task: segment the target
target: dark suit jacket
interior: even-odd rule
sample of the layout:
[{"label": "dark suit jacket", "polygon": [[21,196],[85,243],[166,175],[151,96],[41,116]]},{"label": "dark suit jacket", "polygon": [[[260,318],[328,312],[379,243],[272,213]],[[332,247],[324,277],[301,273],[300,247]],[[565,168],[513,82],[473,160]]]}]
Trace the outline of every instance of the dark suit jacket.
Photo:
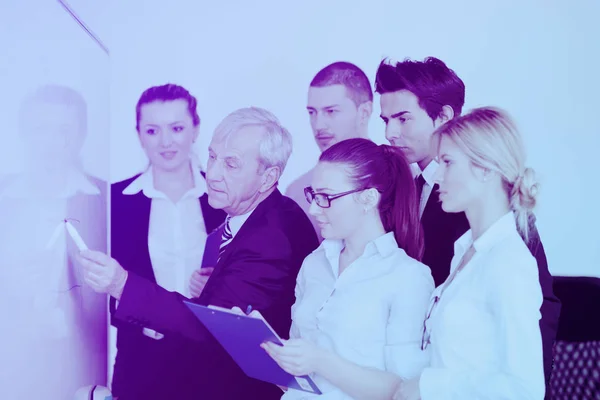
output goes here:
[{"label": "dark suit jacket", "polygon": [[[111,317],[111,322],[117,329],[117,356],[115,361],[112,392],[125,400],[129,398],[166,398],[167,394],[173,398],[179,398],[181,394],[186,392],[189,382],[194,378],[189,376],[190,365],[196,362],[191,356],[190,344],[176,335],[167,335],[158,341],[143,334],[140,326],[124,323]],[[111,255],[126,269],[131,273],[144,278],[149,282],[156,283],[148,247],[148,236],[151,200],[141,192],[134,195],[125,195],[121,192],[140,175],[111,185]],[[198,199],[208,234],[218,227],[225,219],[225,213],[221,210],[214,210],[208,203],[207,195],[205,194]],[[114,315],[115,299],[111,298],[111,314]]]},{"label": "dark suit jacket", "polygon": [[[442,284],[449,275],[451,261],[454,251],[454,242],[469,229],[468,221],[464,213],[447,213],[443,211],[439,200],[438,185],[435,185],[429,198],[421,219],[425,238],[425,248],[423,263],[431,268],[436,286]],[[552,366],[552,350],[558,327],[561,305],[559,300],[553,293],[553,280],[548,268],[545,252],[535,224],[535,220],[533,216],[530,225],[529,239],[526,243],[531,253],[536,259],[538,266],[540,283],[544,299],[540,310],[541,314],[540,327],[542,337],[546,383],[549,382]]]},{"label": "dark suit jacket", "polygon": [[449,275],[451,261],[454,254],[454,242],[469,229],[469,225],[464,213],[447,213],[443,211],[437,190],[440,187],[436,184],[433,188],[429,197],[421,218],[421,223],[423,228],[424,240],[424,253],[422,262],[426,265],[430,267],[436,287],[442,284]]},{"label": "dark suit jacket", "polygon": [[[276,190],[259,204],[227,247],[202,293],[195,301],[203,305],[213,305],[229,308],[236,306],[244,309],[249,305],[261,312],[278,334],[285,338],[289,337],[291,321],[291,307],[295,301],[294,290],[297,274],[305,257],[318,247],[318,243],[314,228],[300,207],[293,201]],[[197,342],[194,351],[196,362],[193,369],[196,387],[186,398],[197,399],[237,399],[242,398],[279,399],[283,393],[276,386],[247,377],[185,305],[181,295],[167,291],[137,273],[130,273],[114,317],[134,325],[143,325],[167,334],[177,335]]]}]

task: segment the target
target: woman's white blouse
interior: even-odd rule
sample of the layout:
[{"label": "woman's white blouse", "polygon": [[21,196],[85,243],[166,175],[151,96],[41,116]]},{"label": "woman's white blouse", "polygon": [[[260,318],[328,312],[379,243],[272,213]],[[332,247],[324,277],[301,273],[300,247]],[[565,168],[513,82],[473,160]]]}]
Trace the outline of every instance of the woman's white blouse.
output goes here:
[{"label": "woman's white blouse", "polygon": [[[428,363],[428,355],[420,350],[423,323],[434,284],[429,268],[423,264],[409,257],[397,244],[393,233],[388,233],[367,244],[363,255],[346,268],[338,278],[339,257],[344,245],[342,241],[324,239],[322,245],[305,259],[298,275],[296,289],[296,301],[292,308],[292,324],[290,337],[307,339],[323,348],[332,350],[340,356],[359,365],[393,372],[404,378],[416,377]],[[324,394],[317,397],[321,399],[350,399],[350,397],[318,375],[313,378]],[[299,399],[316,397],[308,393],[291,389],[281,399]]]},{"label": "woman's white blouse", "polygon": [[155,277],[158,285],[170,291],[176,291],[187,297],[191,297],[190,290],[190,280],[194,271],[200,268],[207,238],[207,234],[199,199],[206,191],[205,179],[201,176],[199,167],[192,163],[192,174],[194,181],[194,187],[184,194],[178,202],[174,203],[162,192],[154,188],[152,167],[149,168],[124,189],[123,194],[129,195],[141,192],[152,201],[149,219],[148,244],[148,249]]},{"label": "woman's white blouse", "polygon": [[[431,365],[423,371],[420,381],[421,400],[508,399],[512,400],[527,399],[543,400],[545,390],[541,334],[539,326],[541,304],[543,299],[539,280],[537,263],[517,231],[514,216],[512,212],[501,218],[473,243],[472,234],[470,230],[455,242],[455,255],[450,266],[453,272],[472,243],[475,250],[474,255],[443,293],[426,324],[431,336],[430,341]],[[432,300],[441,291],[441,284],[433,293]]]}]

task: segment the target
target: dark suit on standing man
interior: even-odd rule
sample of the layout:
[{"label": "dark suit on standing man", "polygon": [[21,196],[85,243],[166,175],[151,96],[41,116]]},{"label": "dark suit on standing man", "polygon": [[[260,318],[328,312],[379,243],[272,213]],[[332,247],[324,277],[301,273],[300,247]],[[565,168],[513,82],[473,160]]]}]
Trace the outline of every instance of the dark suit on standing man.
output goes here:
[{"label": "dark suit on standing man", "polygon": [[[189,375],[190,368],[198,361],[191,357],[193,344],[175,335],[166,334],[159,340],[143,335],[142,326],[125,323],[112,316],[111,322],[117,329],[117,353],[114,369],[112,387],[113,394],[124,400],[141,398],[147,400],[171,397],[179,398],[189,391],[188,383],[193,382],[194,377]],[[152,200],[140,192],[127,196],[123,192],[139,175],[111,185],[111,238],[112,256],[130,273],[140,277],[151,283],[157,284],[148,248],[148,235]],[[225,220],[225,211],[213,209],[208,203],[208,194],[204,194],[198,199],[207,233],[215,229]],[[110,297],[111,314],[114,314],[116,304],[115,299]]]},{"label": "dark suit on standing man", "polygon": [[[283,196],[277,189],[257,206],[225,249],[204,289],[199,297],[194,300],[197,304],[218,306],[228,308],[235,306],[245,309],[249,305],[260,312],[281,337],[288,338],[291,321],[291,307],[295,301],[294,291],[297,274],[305,257],[318,247],[318,241],[313,226],[301,208],[292,200]],[[130,272],[114,317],[133,326],[142,325],[166,334],[174,335],[195,342],[194,353],[196,364],[191,368],[196,379],[194,388],[185,399],[238,399],[242,398],[279,399],[283,393],[274,385],[247,377],[182,301],[184,297],[174,292],[169,292],[139,274]]]}]

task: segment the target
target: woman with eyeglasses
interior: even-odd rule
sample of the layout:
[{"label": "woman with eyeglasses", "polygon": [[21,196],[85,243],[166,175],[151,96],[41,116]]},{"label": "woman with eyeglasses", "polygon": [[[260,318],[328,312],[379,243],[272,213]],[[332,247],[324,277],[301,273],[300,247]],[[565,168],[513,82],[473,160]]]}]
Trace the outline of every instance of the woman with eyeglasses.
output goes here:
[{"label": "woman with eyeglasses", "polygon": [[510,117],[504,111],[494,108],[479,108],[442,126],[434,133],[433,142],[437,146],[440,166],[436,176],[443,208],[447,212],[465,212],[471,229],[456,241],[450,277],[434,291],[424,328],[422,348],[430,350],[431,364],[418,378],[402,383],[394,399],[436,399],[543,399],[545,390],[541,334],[539,325],[542,297],[537,264],[519,233],[528,240],[530,213],[536,202],[537,185],[532,169],[524,167],[525,153],[521,137]]},{"label": "woman with eyeglasses", "polygon": [[[322,153],[313,175],[312,186],[305,189],[307,201],[311,204],[309,211],[316,219],[324,239],[320,247],[305,259],[297,279],[295,303],[292,308],[291,338],[281,347],[271,343],[263,344],[263,348],[286,371],[297,376],[309,374],[323,393],[319,399],[390,399],[394,393],[398,377],[409,379],[418,375],[428,362],[427,354],[420,349],[423,322],[434,286],[429,268],[417,260],[421,257],[423,245],[414,182],[408,163],[397,148],[385,145],[379,146],[367,139],[348,139],[334,145]],[[308,393],[290,389],[282,397],[287,400],[313,397]]]}]

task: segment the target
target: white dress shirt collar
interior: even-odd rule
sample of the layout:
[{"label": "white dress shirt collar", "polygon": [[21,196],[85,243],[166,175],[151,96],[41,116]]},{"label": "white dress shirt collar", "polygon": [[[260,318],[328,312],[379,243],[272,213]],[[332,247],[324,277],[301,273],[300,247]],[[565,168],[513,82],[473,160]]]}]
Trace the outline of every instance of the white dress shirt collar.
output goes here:
[{"label": "white dress shirt collar", "polygon": [[[370,257],[378,253],[380,255],[385,258],[390,255],[395,251],[398,251],[398,246],[393,232],[388,232],[369,242],[366,245],[363,254],[359,257]],[[338,275],[339,261],[339,257],[345,246],[344,240],[338,239],[326,239],[321,243],[320,247],[324,252],[332,267],[336,276]]]},{"label": "white dress shirt collar", "polygon": [[497,220],[473,243],[471,229],[455,242],[455,254],[452,260],[452,272],[460,265],[465,252],[472,244],[476,252],[464,268],[444,290],[445,284],[436,288],[431,304],[438,304],[430,309],[430,318],[425,321],[426,329],[430,332],[431,343],[428,349],[431,356],[430,365],[421,375],[419,385],[422,400],[500,398],[512,399],[521,398],[542,399],[544,395],[544,384],[542,342],[539,324],[541,307],[543,300],[537,263],[517,231],[513,212],[508,212]]},{"label": "white dress shirt collar", "polygon": [[229,217],[229,225],[231,230],[232,236],[233,237],[237,236],[236,235],[255,209],[255,208],[244,214],[240,215],[232,216]]},{"label": "white dress shirt collar", "polygon": [[[133,195],[142,191],[145,196],[149,198],[166,198],[166,195],[158,190],[154,188],[153,169],[151,166],[125,188],[122,193],[126,195]],[[194,161],[190,160],[194,185],[194,187],[187,192],[181,199],[184,199],[190,196],[200,198],[206,191],[206,181],[201,175],[199,166]]]},{"label": "white dress shirt collar", "polygon": [[455,256],[462,257],[462,256],[472,244],[476,252],[484,252],[488,250],[505,237],[516,230],[516,225],[514,213],[511,211],[504,215],[491,225],[478,239],[473,242],[472,234],[472,230],[470,229],[455,242],[454,248]]},{"label": "white dress shirt collar", "polygon": [[[425,169],[420,172],[422,174],[425,181],[431,188],[435,185],[434,178],[436,172],[439,166],[439,164],[434,160],[432,160],[426,167]],[[420,167],[419,170],[420,171]]]},{"label": "white dress shirt collar", "polygon": [[[357,259],[340,275],[333,273],[338,267],[330,261],[330,256],[339,255],[345,243],[341,240],[325,239],[319,248],[305,258],[299,273],[295,290],[296,300],[291,309],[292,319],[290,338],[302,338],[323,349],[331,351],[347,361],[363,366],[387,371],[406,379],[417,376],[428,362],[428,353],[420,350],[423,322],[434,285],[429,268],[408,256],[404,251],[395,245],[394,235],[390,232],[380,236],[366,245],[363,255]],[[323,392],[319,399],[351,400],[350,396],[318,374],[310,375]],[[305,393],[297,390],[288,390],[281,400],[298,400],[306,398]]]}]

